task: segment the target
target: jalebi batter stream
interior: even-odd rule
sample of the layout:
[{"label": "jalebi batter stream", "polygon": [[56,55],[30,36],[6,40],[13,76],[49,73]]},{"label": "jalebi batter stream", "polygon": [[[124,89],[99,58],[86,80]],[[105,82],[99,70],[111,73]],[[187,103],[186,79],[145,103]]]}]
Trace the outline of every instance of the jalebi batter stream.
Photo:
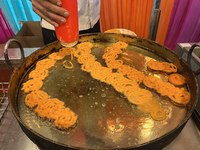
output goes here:
[{"label": "jalebi batter stream", "polygon": [[[59,52],[55,52],[49,55],[50,57],[37,62],[36,67],[29,75],[29,80],[23,84],[23,88],[22,89],[27,95],[25,99],[25,103],[28,107],[33,108],[36,113],[41,117],[45,117],[54,122],[55,125],[59,128],[68,128],[74,125],[77,121],[78,116],[71,110],[67,107],[65,107],[63,102],[55,98],[51,98],[48,94],[40,90],[43,84],[43,81],[48,75],[50,68],[54,66],[57,60],[61,60],[67,55],[71,55],[71,59],[73,59],[73,55],[77,60],[80,65],[81,63],[81,69],[86,72],[90,73],[93,78],[111,85],[115,88],[116,91],[124,94],[129,102],[138,106],[138,109],[146,113],[150,113],[151,117],[156,120],[164,120],[166,117],[166,113],[162,110],[160,105],[158,101],[153,97],[152,92],[139,86],[142,83],[147,87],[155,90],[163,96],[167,95],[171,100],[181,104],[187,104],[190,99],[190,94],[183,88],[179,88],[168,82],[165,82],[155,77],[148,77],[142,72],[128,65],[124,64],[122,60],[118,59],[119,54],[121,54],[123,50],[127,48],[127,44],[123,42],[119,42],[115,43],[111,46],[106,48],[106,51],[101,58],[105,59],[107,67],[102,66],[91,53],[91,49],[93,46],[93,44],[89,42],[85,42],[77,45],[77,49],[73,48],[61,48]],[[177,70],[176,66],[171,63],[159,62],[151,60],[148,64],[151,69],[156,70],[162,70],[168,72],[176,72]],[[68,69],[73,68],[73,63],[69,60],[63,61],[63,66]],[[112,72],[114,68],[115,72]]]}]

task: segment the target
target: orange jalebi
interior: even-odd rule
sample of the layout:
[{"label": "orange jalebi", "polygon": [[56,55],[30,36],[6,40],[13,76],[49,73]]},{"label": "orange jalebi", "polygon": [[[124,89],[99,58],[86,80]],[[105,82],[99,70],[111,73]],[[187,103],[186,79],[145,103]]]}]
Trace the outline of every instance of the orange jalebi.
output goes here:
[{"label": "orange jalebi", "polygon": [[88,61],[94,62],[95,61],[95,57],[93,55],[89,54],[85,53],[87,54],[80,55],[77,60],[80,64],[83,64],[87,62]]},{"label": "orange jalebi", "polygon": [[38,100],[36,99],[34,94],[32,93],[31,93],[27,95],[25,99],[25,103],[28,107],[32,108],[38,105]]},{"label": "orange jalebi", "polygon": [[171,100],[179,104],[185,104],[189,103],[189,101],[191,97],[190,98],[190,93],[183,88],[180,89],[178,88],[176,93],[173,95],[171,95],[169,96]]},{"label": "orange jalebi", "polygon": [[63,62],[63,66],[66,68],[70,69],[74,67],[72,62],[68,60],[66,60]]},{"label": "orange jalebi", "polygon": [[[32,92],[27,95],[26,94],[25,103],[29,108],[37,108],[34,110],[41,118],[46,118],[54,122],[57,127],[62,128],[67,128],[75,124],[77,120],[77,116],[71,111],[65,111],[66,109],[68,110],[69,108],[64,107],[64,102],[61,101],[57,99],[50,99],[50,96],[46,93],[40,90],[38,90],[42,87],[43,83],[42,80],[46,78],[48,76],[49,70],[47,70],[54,66],[57,60],[59,60],[63,59],[66,55],[71,55],[74,50],[74,48],[61,48],[59,52],[55,52],[49,55],[49,60],[48,58],[41,60],[36,63],[36,67],[35,70],[31,71],[28,78],[32,78],[23,84],[22,91],[23,89],[25,93]],[[71,61],[67,60],[63,62],[64,67],[67,68],[73,68],[73,65]],[[65,124],[59,124],[61,117],[63,120],[63,116],[70,116],[73,121],[65,119]],[[63,113],[67,113],[68,114],[63,114]]]},{"label": "orange jalebi", "polygon": [[144,81],[143,79],[143,84],[148,87],[154,89],[163,96],[167,96],[173,101],[180,104],[185,104],[189,103],[190,97],[190,93],[183,88],[179,88],[174,86],[175,85],[168,83],[170,82],[165,82],[160,79],[156,77],[148,76],[149,77],[145,77]]},{"label": "orange jalebi", "polygon": [[123,64],[123,61],[122,60],[118,60],[112,59],[114,60],[108,59],[106,61],[107,66],[112,69],[116,69],[120,68]]},{"label": "orange jalebi", "polygon": [[[46,77],[44,77],[39,80],[41,84],[35,86],[36,81],[33,80],[39,76],[44,74],[39,71],[42,67],[45,70],[49,69],[55,65],[56,60],[60,60],[66,56],[71,54],[71,60],[73,55],[81,65],[81,69],[85,71],[90,73],[92,77],[96,79],[111,85],[115,88],[115,90],[124,94],[131,103],[138,105],[138,109],[142,111],[150,114],[153,119],[158,120],[164,120],[166,117],[166,113],[161,109],[158,101],[154,99],[152,93],[145,89],[139,88],[139,83],[143,82],[147,87],[154,89],[158,92],[163,96],[167,96],[171,98],[174,102],[178,103],[182,103],[186,104],[190,98],[189,92],[184,89],[177,88],[170,83],[166,83],[161,80],[154,77],[145,77],[144,73],[128,65],[123,64],[123,62],[118,56],[127,48],[128,44],[121,42],[114,43],[112,46],[106,48],[105,52],[102,57],[105,61],[108,67],[103,67],[96,59],[91,53],[91,49],[93,46],[93,44],[89,42],[85,42],[77,45],[77,49],[73,48],[63,48],[58,52],[53,53],[49,55],[49,59],[44,59],[40,61],[36,64],[36,69],[29,77],[33,79],[29,80],[24,84],[22,89],[26,92],[32,92],[28,94],[25,100],[26,105],[31,108],[36,107],[35,112],[37,112],[40,117],[45,117],[51,120],[53,120],[55,125],[60,128],[68,128],[74,125],[77,121],[77,115],[68,108],[64,106],[63,102],[57,99],[52,99],[38,91],[42,86],[42,80]],[[164,63],[157,62],[152,59],[148,63],[149,67],[154,70],[161,70],[169,73],[178,71],[177,70],[176,66],[170,63],[162,62]],[[62,63],[67,68],[72,68],[74,64],[67,60]],[[113,69],[115,69],[118,71],[113,72]]]},{"label": "orange jalebi", "polygon": [[27,81],[28,82],[23,83],[22,91],[23,89],[25,93],[31,92],[32,91],[39,90],[43,85],[43,84],[42,80],[35,79],[31,79]]},{"label": "orange jalebi", "polygon": [[47,100],[49,97],[49,95],[43,91],[37,90],[38,91],[34,91],[28,94],[25,99],[25,103],[28,107],[32,108],[36,106],[38,106],[38,104],[39,104],[43,101]]},{"label": "orange jalebi", "polygon": [[161,62],[156,61],[152,59],[148,62],[147,61],[147,66],[151,69],[157,71],[162,71],[168,73],[170,73],[177,72],[177,68],[173,63]]},{"label": "orange jalebi", "polygon": [[77,120],[77,117],[74,112],[70,111],[70,110],[69,108],[65,108],[59,116],[60,117],[57,117],[54,123],[56,123],[54,124],[60,128],[68,128],[75,124]]},{"label": "orange jalebi", "polygon": [[75,49],[76,48],[68,47],[64,47],[59,50],[59,55],[64,56],[70,55]]},{"label": "orange jalebi", "polygon": [[97,69],[95,68],[100,68],[101,66],[101,64],[99,62],[95,61],[96,62],[90,61],[88,61],[84,63],[81,67],[82,70],[88,72],[93,72],[91,71]]},{"label": "orange jalebi", "polygon": [[36,66],[36,70],[39,69],[49,69],[55,65],[56,61],[51,59],[46,58],[46,59],[41,60],[37,62]]},{"label": "orange jalebi", "polygon": [[29,78],[32,78],[42,80],[46,78],[48,76],[49,70],[45,69],[38,68],[40,69],[36,69],[30,72],[32,73],[29,74]]},{"label": "orange jalebi", "polygon": [[55,61],[63,59],[65,55],[60,55],[60,52],[55,52],[49,55],[49,59],[55,60]]},{"label": "orange jalebi", "polygon": [[155,88],[156,84],[155,83],[156,80],[158,80],[158,78],[153,76],[147,76],[149,77],[145,77],[143,81],[143,84],[148,87],[151,88]]},{"label": "orange jalebi", "polygon": [[138,81],[136,82],[141,83],[145,76],[143,72],[137,70],[127,65],[123,64],[123,62],[124,61],[116,59],[118,58],[118,54],[122,53],[122,50],[126,48],[129,45],[123,42],[118,42],[116,43],[115,43],[111,46],[107,48],[106,49],[106,53],[101,57],[106,60],[105,61],[108,67],[112,69],[117,69],[118,71],[118,72],[122,73],[130,79],[133,80]]},{"label": "orange jalebi", "polygon": [[61,101],[57,99],[49,99],[46,101],[44,101],[40,104],[38,106],[35,110],[35,112],[37,112],[39,116],[47,117],[47,118],[51,120],[55,120],[58,116],[59,117],[60,114],[59,114],[62,110],[63,108],[64,110],[64,102]]},{"label": "orange jalebi", "polygon": [[[124,49],[127,47],[127,44],[123,42],[118,42],[113,44],[113,46],[107,48],[106,51],[102,57],[102,58],[106,60],[106,63],[108,67],[104,67],[98,62],[95,59],[90,53],[90,50],[88,50],[88,46],[90,49],[92,44],[88,43],[82,43],[77,46],[79,48],[74,52],[74,56],[78,58],[78,62],[83,65],[81,66],[82,70],[86,71],[90,73],[92,77],[106,83],[110,84],[114,87],[116,91],[124,93],[124,94],[130,102],[139,106],[142,106],[151,101],[152,97],[152,93],[147,90],[143,89],[139,87],[138,83],[142,82],[143,78],[145,77],[144,73],[141,72],[127,65],[123,65],[123,61],[119,60],[117,60],[118,56],[122,51]],[[150,113],[152,117],[156,120],[161,120],[165,119],[166,114],[165,113],[159,106],[160,106],[158,102],[157,101],[153,103],[148,107],[157,108],[155,109],[150,109]],[[119,71],[114,73],[113,74],[112,69],[118,69]],[[79,61],[83,56],[84,60],[85,61]],[[161,113],[162,111],[162,115],[158,115],[160,111]],[[128,75],[128,78],[124,77]],[[86,45],[89,44],[89,46]],[[87,59],[85,58],[88,57]]]},{"label": "orange jalebi", "polygon": [[175,85],[176,86],[181,86],[185,84],[186,83],[185,78],[181,75],[177,73],[172,73],[174,74],[169,75],[169,82]]},{"label": "orange jalebi", "polygon": [[144,112],[149,113],[150,113],[152,118],[156,118],[156,120],[164,120],[166,117],[166,112],[161,109],[159,104],[156,99],[152,98],[153,99],[149,99],[148,102],[145,103],[139,106],[138,109]]},{"label": "orange jalebi", "polygon": [[78,50],[79,49],[86,50],[91,50],[91,49],[94,45],[90,42],[84,42],[77,45]]},{"label": "orange jalebi", "polygon": [[121,49],[126,49],[128,45],[127,43],[123,42],[115,42],[117,43],[113,43],[112,47],[114,47],[118,49],[120,48]]}]

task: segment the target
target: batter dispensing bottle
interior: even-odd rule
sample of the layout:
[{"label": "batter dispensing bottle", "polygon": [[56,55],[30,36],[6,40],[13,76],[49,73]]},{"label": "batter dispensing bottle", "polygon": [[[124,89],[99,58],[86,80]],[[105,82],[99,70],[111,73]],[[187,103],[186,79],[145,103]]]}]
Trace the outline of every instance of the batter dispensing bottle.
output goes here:
[{"label": "batter dispensing bottle", "polygon": [[56,34],[57,38],[61,43],[63,46],[67,47],[71,47],[77,44],[79,35],[78,17],[78,9],[77,0],[61,0],[62,2],[62,8],[64,8],[69,11],[69,17],[66,18],[66,23],[62,24],[64,23],[57,22],[59,23],[59,27],[55,27]]}]

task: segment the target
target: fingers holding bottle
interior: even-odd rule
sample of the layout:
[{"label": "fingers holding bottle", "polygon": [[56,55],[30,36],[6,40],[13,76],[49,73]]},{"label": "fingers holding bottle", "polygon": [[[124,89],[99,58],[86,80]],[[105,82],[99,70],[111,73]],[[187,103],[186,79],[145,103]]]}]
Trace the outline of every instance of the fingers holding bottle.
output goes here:
[{"label": "fingers holding bottle", "polygon": [[59,0],[31,0],[32,4],[32,8],[34,12],[51,24],[56,27],[57,27],[60,25],[56,22],[65,23],[66,21],[66,17],[70,16],[69,15],[69,12],[65,9],[60,6],[62,6],[62,2]]}]

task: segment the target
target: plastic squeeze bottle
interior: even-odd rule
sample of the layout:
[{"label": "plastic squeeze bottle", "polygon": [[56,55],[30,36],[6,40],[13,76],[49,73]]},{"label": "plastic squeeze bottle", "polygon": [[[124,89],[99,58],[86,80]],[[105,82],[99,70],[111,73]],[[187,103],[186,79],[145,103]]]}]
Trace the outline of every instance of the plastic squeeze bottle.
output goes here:
[{"label": "plastic squeeze bottle", "polygon": [[66,17],[66,22],[65,24],[58,22],[59,23],[59,27],[55,27],[55,30],[57,38],[61,43],[63,46],[67,47],[71,47],[77,44],[79,35],[78,17],[78,9],[77,0],[61,0],[62,2],[62,6],[60,7],[64,8],[69,11],[69,17]]}]

